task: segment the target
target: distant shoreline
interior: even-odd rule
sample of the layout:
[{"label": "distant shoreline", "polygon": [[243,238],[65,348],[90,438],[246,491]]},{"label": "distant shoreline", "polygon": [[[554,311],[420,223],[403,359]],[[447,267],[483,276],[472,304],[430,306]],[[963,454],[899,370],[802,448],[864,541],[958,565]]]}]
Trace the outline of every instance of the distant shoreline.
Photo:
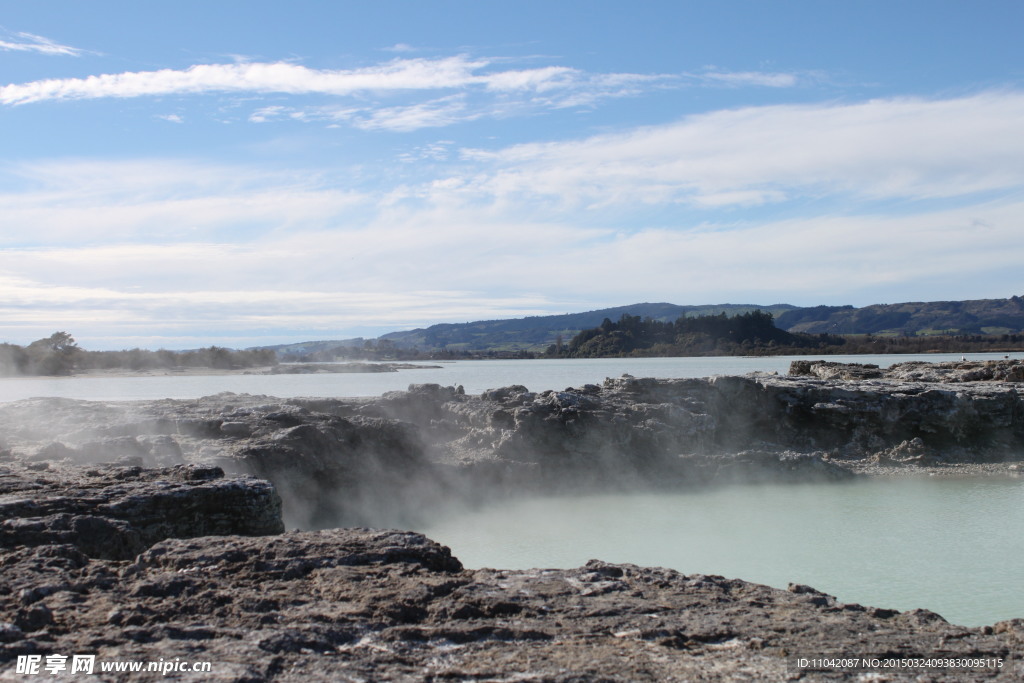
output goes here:
[{"label": "distant shoreline", "polygon": [[93,369],[78,371],[68,375],[31,375],[1,376],[0,380],[8,379],[53,380],[105,378],[164,377],[255,375],[312,374],[377,373],[417,369],[440,369],[441,365],[432,365],[409,363],[375,362],[354,362],[352,363],[310,363],[228,369],[204,367],[191,367],[171,369],[160,368],[136,370],[122,368],[104,369]]}]

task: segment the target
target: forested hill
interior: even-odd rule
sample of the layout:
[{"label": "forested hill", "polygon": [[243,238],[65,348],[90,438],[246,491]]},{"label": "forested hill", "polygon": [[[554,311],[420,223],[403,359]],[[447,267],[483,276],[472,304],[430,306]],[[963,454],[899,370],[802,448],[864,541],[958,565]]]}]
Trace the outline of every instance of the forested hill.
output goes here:
[{"label": "forested hill", "polygon": [[825,334],[815,335],[791,333],[777,328],[770,313],[753,311],[730,317],[723,313],[718,315],[679,318],[675,321],[662,322],[625,314],[616,322],[606,318],[599,326],[583,331],[571,339],[566,346],[554,345],[547,355],[574,358],[589,358],[635,356],[665,357],[711,355],[742,355],[753,353],[799,352],[811,348],[821,351],[829,347],[842,347],[845,343],[845,338]]},{"label": "forested hill", "polygon": [[879,304],[858,308],[851,306],[802,308],[786,304],[761,305],[749,304],[694,305],[688,306],[665,303],[644,303],[572,314],[435,325],[425,328],[387,334],[380,337],[399,348],[512,351],[523,350],[542,351],[561,337],[565,343],[582,331],[597,327],[606,319],[617,322],[623,314],[661,322],[674,322],[681,317],[691,318],[724,315],[731,317],[758,311],[772,315],[777,328],[791,333],[902,336],[962,335],[1024,335],[1024,299],[1015,296],[1007,299]]},{"label": "forested hill", "polygon": [[791,332],[917,336],[926,335],[1014,335],[1024,333],[1024,300],[1017,295],[1007,299],[924,302],[911,302],[895,304],[879,304],[858,308],[851,306],[829,307],[793,308],[776,316],[776,326]]},{"label": "forested hill", "polygon": [[689,306],[666,303],[640,303],[633,305],[569,314],[451,324],[439,324],[425,328],[387,334],[379,338],[402,348],[439,349],[474,351],[489,350],[510,352],[519,350],[542,351],[560,337],[566,341],[580,332],[600,325],[604,319],[619,320],[624,314],[662,322],[673,322],[679,318],[725,314],[733,316],[759,310],[777,316],[796,307],[784,304],[767,306],[746,304],[696,305]]}]

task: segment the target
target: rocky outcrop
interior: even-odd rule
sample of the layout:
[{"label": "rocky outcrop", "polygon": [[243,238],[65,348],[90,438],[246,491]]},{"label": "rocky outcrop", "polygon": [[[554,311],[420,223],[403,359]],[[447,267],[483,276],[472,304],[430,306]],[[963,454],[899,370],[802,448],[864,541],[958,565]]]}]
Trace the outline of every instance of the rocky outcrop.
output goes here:
[{"label": "rocky outcrop", "polygon": [[954,383],[971,382],[1024,382],[1024,361],[1017,359],[1000,360],[932,362],[916,361],[897,363],[884,370],[873,364],[857,364],[841,363],[819,360],[815,361],[801,360],[792,362],[789,373],[793,376],[812,376],[821,379],[868,379],[879,378],[900,381]]},{"label": "rocky outcrop", "polygon": [[281,500],[268,482],[249,478],[224,478],[223,471],[216,467],[188,466],[151,470],[134,467],[109,467],[97,469],[65,468],[58,471],[28,469],[11,464],[0,469],[0,548],[28,547],[69,544],[89,557],[117,560],[129,559],[163,539],[232,534],[253,535],[282,533]]},{"label": "rocky outcrop", "polygon": [[[187,401],[156,401],[120,404],[40,398],[0,405],[0,457],[44,466],[97,461],[149,467],[184,463],[220,467],[230,474],[251,474],[273,481],[284,501],[286,518],[291,527],[320,528],[338,525],[404,526],[424,506],[458,497],[483,498],[531,491],[640,486],[693,487],[743,480],[840,479],[876,465],[939,467],[1017,459],[1024,450],[1024,411],[1018,382],[964,380],[977,370],[964,365],[958,381],[932,382],[902,379],[920,372],[909,366],[892,370],[818,362],[794,365],[795,376],[757,375],[685,379],[615,378],[598,385],[536,392],[515,385],[468,396],[458,387],[418,385],[374,399],[291,399],[225,394]],[[995,364],[992,377],[1012,374],[1013,364]]]},{"label": "rocky outcrop", "polygon": [[[781,590],[733,579],[593,561],[572,570],[464,570],[448,549],[410,532],[338,529],[259,537],[215,537],[162,540],[128,563],[90,558],[71,545],[50,545],[0,551],[0,676],[11,675],[18,654],[96,653],[98,661],[211,663],[208,674],[176,673],[176,680],[277,681],[340,680],[407,681],[454,680],[517,680],[542,681],[829,680],[884,675],[884,680],[1018,680],[1023,673],[1024,624],[1017,619],[978,629],[954,626],[924,609],[905,612],[847,604],[803,585]],[[956,658],[990,662],[985,668],[848,669],[845,673],[800,668],[799,659],[829,657]],[[158,671],[110,678],[106,680],[156,681],[164,679]]]}]

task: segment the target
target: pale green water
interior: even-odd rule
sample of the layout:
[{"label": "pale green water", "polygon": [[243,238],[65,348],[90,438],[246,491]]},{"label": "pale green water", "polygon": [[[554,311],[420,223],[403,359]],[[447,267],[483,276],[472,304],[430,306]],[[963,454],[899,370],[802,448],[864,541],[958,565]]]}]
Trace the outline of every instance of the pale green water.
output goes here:
[{"label": "pale green water", "polygon": [[837,596],[840,601],[902,610],[926,607],[956,624],[977,626],[1024,615],[1024,479],[922,479],[870,480],[847,484],[738,486],[700,492],[594,495],[523,500],[450,515],[417,530],[450,547],[468,568],[571,568],[593,559],[672,568],[687,574],[716,574],[785,588],[789,582],[802,583]]}]

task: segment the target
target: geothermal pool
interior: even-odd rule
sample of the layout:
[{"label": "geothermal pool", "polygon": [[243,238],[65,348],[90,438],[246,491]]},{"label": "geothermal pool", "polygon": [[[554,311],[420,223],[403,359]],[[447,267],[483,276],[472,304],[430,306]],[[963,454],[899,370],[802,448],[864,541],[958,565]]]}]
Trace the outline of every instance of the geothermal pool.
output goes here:
[{"label": "geothermal pool", "polygon": [[1024,478],[983,478],[958,479],[926,478],[873,479],[841,484],[731,486],[697,493],[631,493],[531,498],[453,512],[416,529],[448,547],[469,568],[570,568],[592,559],[672,568],[686,574],[716,574],[785,588],[789,582],[808,584],[845,602],[903,610],[925,607],[960,625],[978,626],[1024,615],[1024,593],[1020,585],[1024,556]]}]

